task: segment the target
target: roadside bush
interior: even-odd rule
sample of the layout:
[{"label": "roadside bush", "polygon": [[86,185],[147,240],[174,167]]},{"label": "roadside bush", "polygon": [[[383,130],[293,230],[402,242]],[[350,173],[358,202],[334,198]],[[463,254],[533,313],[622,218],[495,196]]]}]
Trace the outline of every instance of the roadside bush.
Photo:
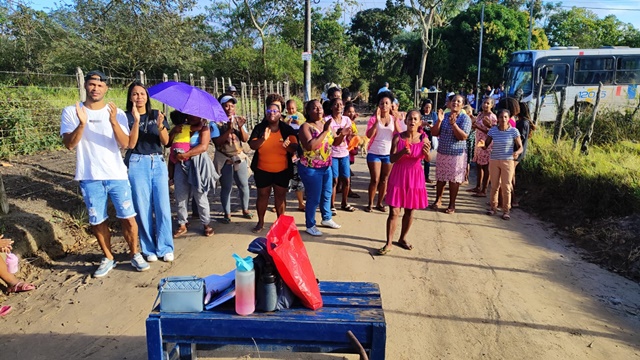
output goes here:
[{"label": "roadside bush", "polygon": [[[634,108],[625,108],[624,112],[617,108],[605,108],[599,110],[597,115],[591,144],[596,145],[603,145],[614,144],[624,140],[640,140],[640,111],[634,115]],[[591,120],[592,108],[587,108],[589,109],[580,115],[578,123],[582,133],[584,135],[590,124]],[[571,110],[567,115],[567,120],[564,125],[565,136],[573,138],[575,125],[573,119],[573,113]]]}]

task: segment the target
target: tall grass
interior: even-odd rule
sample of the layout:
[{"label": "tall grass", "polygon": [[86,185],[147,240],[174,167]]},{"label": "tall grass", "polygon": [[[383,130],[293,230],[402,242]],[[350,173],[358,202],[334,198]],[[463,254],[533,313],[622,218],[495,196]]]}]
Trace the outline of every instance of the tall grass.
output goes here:
[{"label": "tall grass", "polygon": [[521,183],[530,190],[530,196],[536,199],[536,207],[543,212],[550,212],[554,216],[566,211],[574,220],[593,219],[616,215],[622,216],[640,211],[640,144],[627,140],[621,141],[611,145],[592,146],[588,156],[572,150],[570,141],[563,141],[553,145],[551,135],[544,129],[540,129],[531,140],[526,158],[522,165]]}]

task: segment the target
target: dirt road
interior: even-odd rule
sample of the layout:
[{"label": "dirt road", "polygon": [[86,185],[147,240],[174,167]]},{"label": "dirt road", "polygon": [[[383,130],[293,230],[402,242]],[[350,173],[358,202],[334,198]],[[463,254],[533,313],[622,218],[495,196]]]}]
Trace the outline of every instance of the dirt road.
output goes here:
[{"label": "dirt road", "polygon": [[[339,230],[326,230],[323,238],[303,236],[317,275],[322,280],[372,281],[380,284],[387,323],[387,359],[640,359],[640,285],[581,260],[578,253],[545,224],[517,209],[509,221],[484,215],[484,200],[461,193],[456,214],[450,215],[429,210],[417,211],[410,238],[415,247],[411,252],[396,247],[386,256],[371,256],[384,242],[386,214],[359,211],[352,213],[340,212],[334,219],[344,226]],[[146,347],[144,322],[151,308],[159,279],[171,275],[205,275],[225,272],[234,267],[231,253],[246,254],[246,246],[255,237],[249,231],[254,224],[236,215],[230,225],[215,224],[216,236],[205,238],[194,232],[176,241],[176,261],[172,263],[153,263],[150,271],[136,274],[126,260],[122,238],[116,240],[121,262],[106,278],[92,279],[91,275],[100,256],[95,243],[86,250],[54,262],[50,265],[25,266],[26,276],[39,286],[31,293],[0,297],[1,302],[15,307],[10,315],[0,319],[0,359],[146,359]],[[69,166],[61,166],[58,161],[40,161],[37,171],[40,177],[50,174],[62,182],[70,179]],[[357,174],[356,187],[363,198],[354,202],[360,209],[364,202],[367,173],[364,159],[359,157],[354,168]],[[40,206],[56,208],[57,204],[45,204],[35,195],[14,200],[13,206],[26,210]],[[287,358],[342,359],[338,355],[310,356],[296,354]],[[227,355],[233,358],[258,358],[257,352]],[[301,230],[304,224],[303,213],[292,212]],[[283,359],[283,354],[261,354],[262,358]],[[18,194],[19,186],[10,184],[10,196]],[[62,152],[60,158],[72,160],[73,154]],[[267,223],[276,219],[274,213],[267,213]],[[219,211],[219,200],[215,199],[212,211]],[[429,194],[431,201],[435,193],[430,187]]]}]

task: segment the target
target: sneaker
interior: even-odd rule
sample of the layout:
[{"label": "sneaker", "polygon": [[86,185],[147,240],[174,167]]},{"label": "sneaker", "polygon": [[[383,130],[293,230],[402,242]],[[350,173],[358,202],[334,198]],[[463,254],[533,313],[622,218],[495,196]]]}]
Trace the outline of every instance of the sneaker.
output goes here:
[{"label": "sneaker", "polygon": [[140,253],[136,253],[133,257],[131,261],[131,265],[138,271],[140,272],[148,270],[150,267],[149,265],[144,259]]},{"label": "sneaker", "polygon": [[158,259],[157,255],[153,254],[147,256],[147,262],[154,262],[158,261]]},{"label": "sneaker", "polygon": [[308,228],[307,227],[306,232],[311,235],[314,236],[322,236],[323,234],[321,231],[320,232],[316,226],[312,226],[314,227]]},{"label": "sneaker", "polygon": [[322,226],[328,227],[334,229],[338,229],[342,226],[336,223],[331,219],[328,220],[323,220],[321,223]]},{"label": "sneaker", "polygon": [[107,275],[109,271],[116,267],[116,262],[113,260],[103,257],[100,264],[98,268],[94,273],[93,276],[97,278],[103,277],[103,276]]},{"label": "sneaker", "polygon": [[166,262],[173,262],[174,260],[174,254],[170,252],[164,255],[163,260]]}]

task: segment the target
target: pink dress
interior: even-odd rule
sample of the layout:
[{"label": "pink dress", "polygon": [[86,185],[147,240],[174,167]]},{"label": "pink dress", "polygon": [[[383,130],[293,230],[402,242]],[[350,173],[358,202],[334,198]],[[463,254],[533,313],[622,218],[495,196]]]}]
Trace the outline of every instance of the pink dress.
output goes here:
[{"label": "pink dress", "polygon": [[[487,138],[487,134],[481,130],[483,130],[488,132],[489,128],[486,127],[481,119],[485,116],[482,113],[477,116],[476,122],[476,126],[479,130],[476,131],[476,135],[475,144],[476,147],[473,160],[479,165],[488,165],[489,163],[492,148],[493,144],[490,145],[486,150],[482,148],[477,147],[478,142],[482,141],[486,142]],[[492,113],[488,116],[490,120],[491,126],[497,125],[497,117]]]},{"label": "pink dress", "polygon": [[[421,142],[410,145],[411,149],[410,154],[403,155],[399,160],[394,163],[388,179],[387,192],[385,201],[389,206],[401,208],[416,209],[423,209],[428,206],[428,202],[424,173],[421,162],[423,158],[422,149],[423,144]],[[400,138],[398,142],[398,149],[406,148],[406,139]]]}]

